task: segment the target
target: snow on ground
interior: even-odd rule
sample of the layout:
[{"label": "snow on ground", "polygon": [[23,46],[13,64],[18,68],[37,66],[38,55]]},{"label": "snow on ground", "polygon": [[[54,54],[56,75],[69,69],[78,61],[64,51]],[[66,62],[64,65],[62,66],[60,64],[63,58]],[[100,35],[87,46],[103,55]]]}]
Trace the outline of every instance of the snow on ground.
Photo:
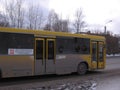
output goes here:
[{"label": "snow on ground", "polygon": [[112,54],[108,55],[107,53],[106,57],[111,57],[116,56],[120,56],[120,54],[113,54],[115,55]]},{"label": "snow on ground", "polygon": [[59,85],[53,86],[47,86],[46,88],[46,86],[35,88],[31,88],[26,90],[96,90],[97,84],[95,81],[85,81],[83,82],[71,83],[67,83]]}]

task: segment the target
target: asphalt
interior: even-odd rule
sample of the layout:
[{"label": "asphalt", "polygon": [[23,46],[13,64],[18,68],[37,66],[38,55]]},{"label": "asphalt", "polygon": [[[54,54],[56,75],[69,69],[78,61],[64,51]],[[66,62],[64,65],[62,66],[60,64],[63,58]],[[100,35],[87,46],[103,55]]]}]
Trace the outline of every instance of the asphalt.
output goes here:
[{"label": "asphalt", "polygon": [[86,75],[80,76],[76,74],[67,75],[57,76],[55,75],[45,76],[41,78],[39,77],[28,78],[6,79],[0,82],[0,90],[120,90],[120,56],[116,56],[118,57],[108,57],[106,63],[106,68],[104,70],[100,70],[96,71],[88,72]]}]

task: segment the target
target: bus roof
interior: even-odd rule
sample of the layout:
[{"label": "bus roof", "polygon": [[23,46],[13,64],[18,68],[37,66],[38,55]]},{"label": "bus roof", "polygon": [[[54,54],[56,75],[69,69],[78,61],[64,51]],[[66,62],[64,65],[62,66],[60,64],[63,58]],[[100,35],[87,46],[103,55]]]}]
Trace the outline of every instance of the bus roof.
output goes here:
[{"label": "bus roof", "polygon": [[82,34],[75,34],[63,32],[57,32],[42,30],[32,30],[22,29],[12,28],[8,28],[0,27],[0,32],[4,32],[17,33],[31,34],[32,34],[39,37],[40,36],[51,36],[55,37],[56,36],[60,36],[73,37],[78,37],[85,38],[89,38],[93,40],[96,40],[105,41],[105,37],[101,36],[94,35]]}]

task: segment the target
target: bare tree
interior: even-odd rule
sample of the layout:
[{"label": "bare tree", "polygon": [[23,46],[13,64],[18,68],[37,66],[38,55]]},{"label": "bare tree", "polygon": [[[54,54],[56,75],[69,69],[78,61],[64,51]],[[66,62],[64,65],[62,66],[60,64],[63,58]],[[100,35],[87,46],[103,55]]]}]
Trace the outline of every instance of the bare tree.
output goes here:
[{"label": "bare tree", "polygon": [[109,34],[108,32],[105,36],[106,38],[107,50],[107,54],[113,54],[113,55],[119,52],[119,37],[117,37],[112,34],[111,33],[110,31]]},{"label": "bare tree", "polygon": [[24,23],[24,18],[25,12],[23,6],[23,2],[24,4],[23,0],[14,0],[10,1],[7,1],[5,6],[6,12],[6,13],[8,16],[10,24],[12,27],[22,28]]},{"label": "bare tree", "polygon": [[68,24],[69,24],[67,20],[65,20],[59,19],[59,20],[55,22],[52,26],[54,30],[54,31],[63,32],[69,32],[69,29]]},{"label": "bare tree", "polygon": [[23,0],[17,0],[16,2],[16,6],[17,18],[17,26],[18,28],[22,28],[23,27],[24,19],[24,14],[25,14],[24,10],[22,6],[23,4]]},{"label": "bare tree", "polygon": [[69,32],[69,27],[70,21],[69,23],[69,18],[65,20],[62,20],[62,31],[65,32]]},{"label": "bare tree", "polygon": [[69,20],[70,19],[62,20],[62,16],[61,19],[58,14],[54,12],[56,11],[52,10],[49,12],[47,23],[48,24],[46,24],[44,29],[51,31],[52,29],[52,31],[61,32],[68,32],[68,28]]},{"label": "bare tree", "polygon": [[8,3],[7,1],[5,6],[6,12],[7,16],[8,14],[10,24],[12,27],[16,27],[17,25],[16,24],[16,20],[15,7],[15,0],[13,0],[13,1]]},{"label": "bare tree", "polygon": [[86,26],[86,24],[84,20],[83,19],[84,17],[82,9],[77,9],[77,11],[75,13],[75,19],[73,25],[76,31],[76,33],[80,33],[82,28]]},{"label": "bare tree", "polygon": [[44,18],[42,10],[38,7],[40,6],[35,6],[31,5],[29,8],[27,15],[28,13],[28,28],[31,29],[41,29],[42,23],[43,25]]},{"label": "bare tree", "polygon": [[7,17],[4,15],[0,13],[0,27],[8,27],[9,26],[9,22],[7,21]]},{"label": "bare tree", "polygon": [[49,25],[48,23],[46,24],[45,25],[43,29],[46,30],[50,31],[51,29],[50,23]]},{"label": "bare tree", "polygon": [[[56,14],[54,10],[51,10],[48,15],[47,22],[46,27],[47,25],[47,28],[46,29],[50,31],[53,30],[55,31],[56,30],[58,29],[52,25],[56,25],[54,24],[59,25],[56,23],[59,19],[57,13]],[[48,27],[48,26],[49,26],[50,27]]]}]

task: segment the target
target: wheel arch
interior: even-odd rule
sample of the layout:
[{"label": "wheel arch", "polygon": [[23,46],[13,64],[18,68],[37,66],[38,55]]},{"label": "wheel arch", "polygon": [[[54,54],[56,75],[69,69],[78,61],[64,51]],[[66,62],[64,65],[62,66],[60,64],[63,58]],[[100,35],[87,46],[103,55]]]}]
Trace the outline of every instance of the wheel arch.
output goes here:
[{"label": "wheel arch", "polygon": [[89,66],[87,62],[85,61],[83,61],[78,64],[82,63],[85,63],[87,67],[88,70],[89,68]]},{"label": "wheel arch", "polygon": [[[86,74],[89,68],[88,63],[86,61],[81,61],[81,62],[79,62],[79,64],[77,65],[77,72],[79,75],[83,75]],[[82,65],[84,66],[85,65],[85,69],[83,69],[83,70],[82,69],[80,70],[80,67]],[[82,71],[81,71],[82,70]]]},{"label": "wheel arch", "polygon": [[84,62],[83,60],[79,62],[77,66],[82,63],[85,63],[87,67],[87,69],[89,69],[89,65],[85,60]]}]

